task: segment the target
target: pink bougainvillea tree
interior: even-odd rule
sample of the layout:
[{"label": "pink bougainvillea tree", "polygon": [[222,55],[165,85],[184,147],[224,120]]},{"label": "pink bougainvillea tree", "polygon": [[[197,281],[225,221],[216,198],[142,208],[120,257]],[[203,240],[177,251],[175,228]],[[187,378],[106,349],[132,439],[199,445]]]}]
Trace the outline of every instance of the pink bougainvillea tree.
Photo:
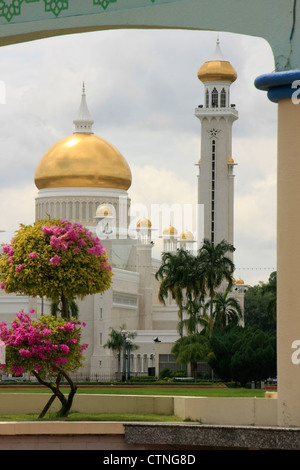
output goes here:
[{"label": "pink bougainvillea tree", "polygon": [[[70,321],[60,317],[48,316],[41,316],[37,319],[31,318],[35,312],[31,311],[32,316],[22,311],[16,315],[16,317],[9,328],[5,322],[0,323],[0,339],[5,345],[5,364],[0,365],[2,369],[17,376],[27,372],[35,376],[40,383],[50,388],[53,394],[41,413],[40,418],[44,416],[57,396],[62,405],[57,415],[66,417],[70,410],[77,387],[71,378],[70,373],[76,372],[83,362],[83,353],[89,345],[80,343],[81,335],[81,328],[86,325],[74,320]],[[67,398],[60,388],[62,378],[66,380],[71,387]]]},{"label": "pink bougainvillea tree", "polygon": [[[39,382],[49,387],[53,392],[53,396],[41,414],[43,416],[56,396],[62,402],[62,409],[60,413],[65,417],[68,413],[77,388],[71,378],[70,373],[74,372],[81,366],[82,354],[85,346],[80,345],[80,331],[76,322],[69,318],[67,303],[76,298],[103,292],[111,286],[112,276],[111,267],[105,250],[98,237],[94,236],[88,229],[77,223],[72,223],[66,220],[51,219],[38,221],[32,225],[21,225],[10,244],[3,245],[0,257],[0,288],[9,293],[19,293],[35,297],[46,297],[54,302],[61,301],[61,317],[42,316],[34,320],[22,311],[8,330],[5,324],[0,325],[0,339],[5,343],[6,355],[5,369],[12,373],[21,374],[26,371],[35,375]],[[62,378],[67,380],[71,388],[67,401],[59,388]]]},{"label": "pink bougainvillea tree", "polygon": [[34,297],[39,296],[45,296],[56,302],[61,300],[63,317],[68,318],[67,299],[74,300],[75,296],[81,297],[105,291],[110,287],[112,274],[110,264],[105,250],[98,237],[93,236],[91,232],[80,224],[62,220],[51,219],[53,220],[39,220],[33,225],[22,225],[11,242],[3,246],[0,261],[0,287],[8,293],[20,293]]}]

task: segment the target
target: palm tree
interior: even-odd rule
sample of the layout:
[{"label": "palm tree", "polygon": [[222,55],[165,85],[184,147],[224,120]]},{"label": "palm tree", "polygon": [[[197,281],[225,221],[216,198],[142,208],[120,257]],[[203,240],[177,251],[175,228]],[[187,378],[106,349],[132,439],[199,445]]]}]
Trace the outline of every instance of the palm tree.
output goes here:
[{"label": "palm tree", "polygon": [[189,299],[186,304],[183,308],[183,312],[186,312],[187,318],[182,319],[179,323],[179,332],[185,327],[187,334],[199,333],[202,329],[206,327],[206,319],[205,321],[206,314],[207,304],[202,302],[197,299]]},{"label": "palm tree", "polygon": [[[121,353],[123,349],[123,341],[124,341],[122,333],[126,328],[127,327],[124,325],[120,326],[120,330],[116,330],[111,327],[108,341],[104,344],[104,348],[108,348],[117,353],[118,369],[118,377],[120,377],[121,367]],[[128,332],[127,337],[132,340],[136,337],[137,333],[135,332]],[[138,346],[134,344],[131,344],[130,349],[133,350],[138,348]]]},{"label": "palm tree", "polygon": [[[122,335],[120,331],[117,331],[112,328],[110,328],[111,332],[110,330],[109,338],[106,344],[104,344],[104,348],[107,348],[112,350],[112,351],[117,353],[118,372],[117,373],[119,378],[120,374],[121,368],[121,353],[123,346],[123,339]],[[125,329],[121,327],[121,330]]]},{"label": "palm tree", "polygon": [[210,301],[210,315],[212,318],[213,310],[213,302],[217,288],[220,287],[223,281],[227,280],[230,287],[232,283],[232,277],[235,267],[231,258],[226,254],[235,251],[235,248],[224,240],[215,245],[208,239],[204,239],[203,244],[198,253],[198,257],[199,272],[202,277],[202,280],[209,295]]},{"label": "palm tree", "polygon": [[202,295],[203,289],[201,289],[201,278],[197,274],[197,269],[196,258],[188,251],[184,249],[178,249],[176,253],[165,252],[162,256],[162,263],[155,275],[156,279],[161,281],[159,289],[158,297],[161,303],[166,304],[166,301],[170,294],[173,300],[174,299],[179,308],[178,315],[181,323],[183,318],[183,312],[184,306],[187,301]]},{"label": "palm tree", "polygon": [[189,362],[191,365],[191,375],[196,379],[197,371],[197,361],[206,361],[210,352],[209,341],[207,337],[198,333],[197,333],[181,337],[175,342],[172,348],[171,352],[174,356],[177,363],[187,365]]},{"label": "palm tree", "polygon": [[240,304],[237,299],[229,295],[229,291],[227,289],[225,293],[216,293],[216,294],[213,300],[214,308],[213,316],[214,322],[214,328],[222,328],[229,325],[234,326],[238,325],[239,321],[242,317],[242,310]]}]

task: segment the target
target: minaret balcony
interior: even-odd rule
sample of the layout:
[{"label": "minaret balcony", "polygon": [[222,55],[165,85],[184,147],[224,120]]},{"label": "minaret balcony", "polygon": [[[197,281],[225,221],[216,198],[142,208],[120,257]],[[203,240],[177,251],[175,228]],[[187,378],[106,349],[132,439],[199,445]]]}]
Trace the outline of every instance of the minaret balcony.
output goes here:
[{"label": "minaret balcony", "polygon": [[229,107],[204,107],[200,105],[195,109],[195,113],[196,117],[201,118],[211,116],[215,116],[214,117],[219,116],[226,117],[224,116],[230,117],[234,119],[238,119],[238,112],[233,105]]}]

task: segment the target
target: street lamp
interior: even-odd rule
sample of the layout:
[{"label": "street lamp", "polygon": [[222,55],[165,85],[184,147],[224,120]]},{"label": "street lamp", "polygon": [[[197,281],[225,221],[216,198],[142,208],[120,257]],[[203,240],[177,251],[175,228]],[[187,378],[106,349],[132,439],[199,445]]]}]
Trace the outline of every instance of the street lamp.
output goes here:
[{"label": "street lamp", "polygon": [[121,332],[123,340],[123,366],[122,377],[122,381],[126,381],[126,340],[127,332],[126,330],[122,330]]},{"label": "street lamp", "polygon": [[127,362],[128,366],[127,373],[127,379],[130,380],[130,351],[132,342],[130,338],[126,338],[127,348]]}]

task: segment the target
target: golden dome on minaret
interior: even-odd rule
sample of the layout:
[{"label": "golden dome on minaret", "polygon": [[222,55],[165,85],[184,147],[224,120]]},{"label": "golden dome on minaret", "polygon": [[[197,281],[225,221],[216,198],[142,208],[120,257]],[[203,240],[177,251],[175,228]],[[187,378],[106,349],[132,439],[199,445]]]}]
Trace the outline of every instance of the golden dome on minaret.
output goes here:
[{"label": "golden dome on minaret", "polygon": [[127,162],[121,153],[111,144],[105,140],[95,135],[92,130],[93,121],[87,107],[86,102],[85,88],[83,87],[81,103],[77,119],[74,120],[75,128],[75,132],[71,135],[62,139],[52,146],[43,156],[37,166],[35,174],[35,183],[38,189],[70,187],[108,188],[126,190],[130,187],[132,179],[131,171]]},{"label": "golden dome on minaret", "polygon": [[217,40],[215,52],[213,58],[210,60],[205,62],[200,68],[197,75],[200,81],[204,82],[213,81],[221,81],[234,82],[237,78],[237,74],[235,70],[229,61],[225,60],[221,51],[219,44],[219,40]]}]

